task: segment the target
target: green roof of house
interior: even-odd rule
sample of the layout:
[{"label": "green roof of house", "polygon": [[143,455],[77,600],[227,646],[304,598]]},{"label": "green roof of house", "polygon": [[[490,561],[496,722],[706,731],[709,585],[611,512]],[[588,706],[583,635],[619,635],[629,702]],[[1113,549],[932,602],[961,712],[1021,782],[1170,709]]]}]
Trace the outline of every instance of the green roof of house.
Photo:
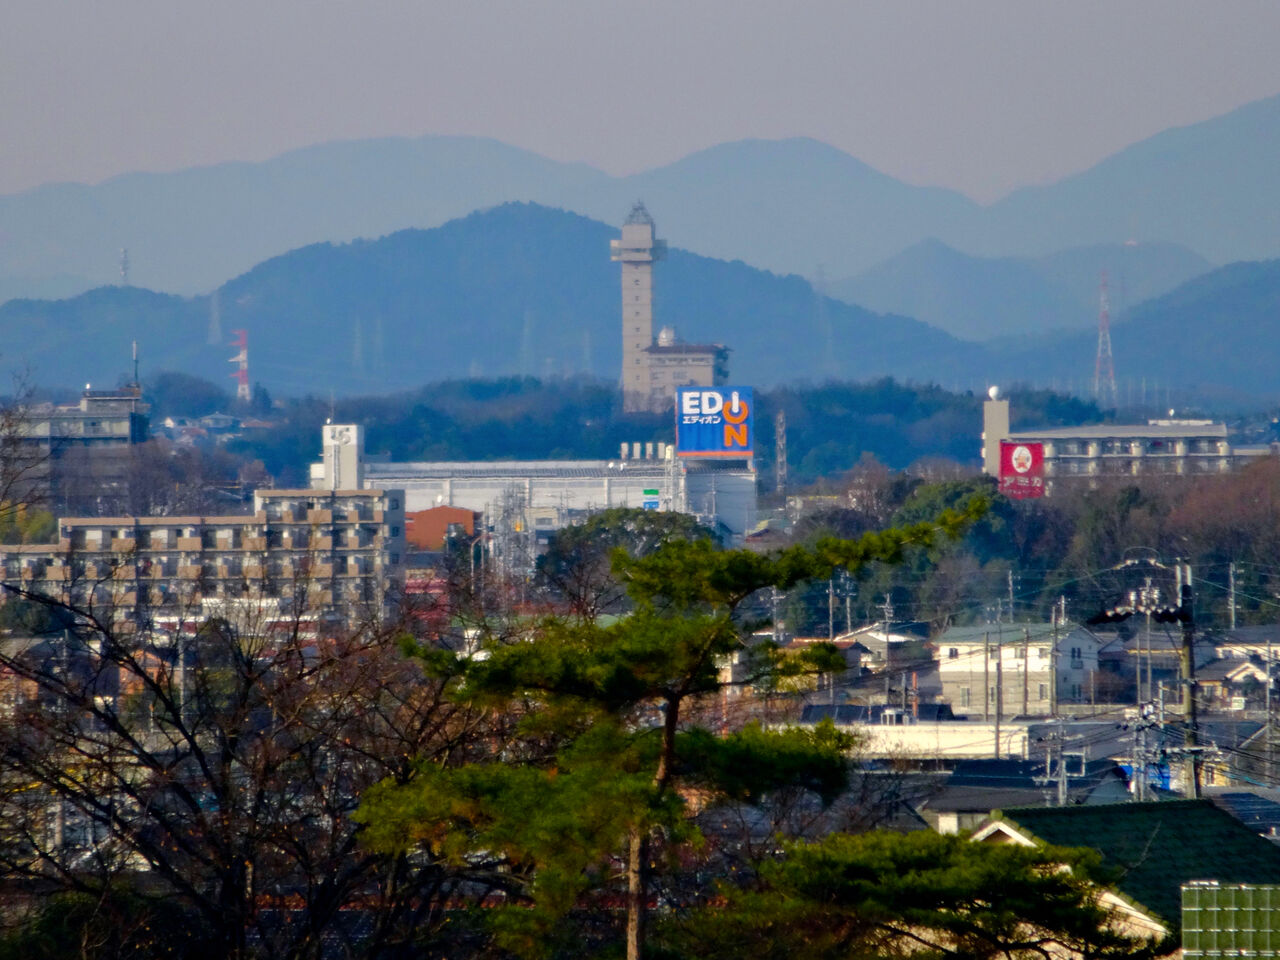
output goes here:
[{"label": "green roof of house", "polygon": [[1102,854],[1104,867],[1118,874],[1113,889],[1156,915],[1174,931],[1180,930],[1182,884],[1195,880],[1216,880],[1225,883],[1280,884],[1280,848],[1206,800],[1178,800],[1152,803],[1128,803],[1107,805],[1008,809],[998,817],[1048,845],[1091,847]]}]

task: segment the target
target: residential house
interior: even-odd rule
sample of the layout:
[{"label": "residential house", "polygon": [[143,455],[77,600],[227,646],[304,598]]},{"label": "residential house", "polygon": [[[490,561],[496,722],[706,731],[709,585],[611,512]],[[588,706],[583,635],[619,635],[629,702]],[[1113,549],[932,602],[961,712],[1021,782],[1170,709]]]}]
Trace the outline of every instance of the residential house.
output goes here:
[{"label": "residential house", "polygon": [[881,621],[840,635],[837,639],[858,642],[868,650],[867,666],[874,670],[889,669],[918,669],[932,658],[927,647],[929,624],[924,622],[885,622]]},{"label": "residential house", "polygon": [[1120,911],[1133,929],[1159,935],[1181,936],[1182,886],[1198,879],[1237,884],[1280,884],[1280,847],[1263,838],[1206,799],[1147,803],[1011,808],[997,814],[973,835],[974,842],[1092,847],[1101,854],[1103,867],[1113,871],[1115,882],[1106,893],[1106,902]]},{"label": "residential house", "polygon": [[[1141,618],[1135,618],[1120,629],[1093,629],[1094,634],[1104,642],[1099,654],[1100,674],[1095,683],[1099,699],[1131,703],[1178,699],[1183,645],[1181,630],[1175,626],[1154,623],[1149,632]],[[1204,638],[1198,638],[1193,645],[1197,671],[1214,659],[1213,644]]]},{"label": "residential house", "polygon": [[[1260,656],[1251,655],[1246,657],[1218,659],[1196,669],[1196,677],[1198,704],[1202,710],[1235,711],[1264,708],[1268,679],[1267,665]],[[1270,681],[1274,690],[1277,664],[1272,662]]]},{"label": "residential house", "polygon": [[1084,627],[1069,623],[1001,623],[949,628],[936,642],[942,695],[959,714],[989,718],[1054,715],[1058,703],[1089,703],[1094,693],[1091,682],[1097,670],[1100,639]]},{"label": "residential house", "polygon": [[1046,804],[1064,794],[1069,805],[1122,803],[1130,799],[1128,781],[1124,771],[1115,761],[1105,758],[1087,760],[1078,756],[1068,756],[1062,772],[1067,780],[1060,790],[1056,779],[1057,767],[1043,759],[968,759],[957,762],[946,782],[920,809],[921,816],[939,833],[949,834],[975,829],[989,819],[992,810]]},{"label": "residential house", "polygon": [[1211,642],[1214,656],[1220,658],[1236,658],[1259,657],[1265,660],[1269,656],[1273,659],[1280,659],[1280,624],[1264,624],[1238,627],[1222,631],[1215,631],[1206,638],[1207,642]]}]

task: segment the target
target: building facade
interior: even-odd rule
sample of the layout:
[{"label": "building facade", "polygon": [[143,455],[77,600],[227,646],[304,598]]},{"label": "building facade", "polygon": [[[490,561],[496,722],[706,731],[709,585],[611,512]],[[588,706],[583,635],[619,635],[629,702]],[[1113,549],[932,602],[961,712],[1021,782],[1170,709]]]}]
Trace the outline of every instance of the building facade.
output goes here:
[{"label": "building facade", "polygon": [[943,697],[957,714],[982,717],[1053,716],[1059,703],[1089,703],[1092,678],[1097,670],[1101,641],[1087,629],[1073,624],[1001,623],[951,628],[937,640],[939,673]]},{"label": "building facade", "polygon": [[118,625],[146,626],[154,619],[204,615],[220,601],[230,606],[246,600],[267,600],[279,615],[335,616],[350,619],[382,614],[402,575],[405,551],[403,493],[396,490],[294,490],[257,490],[253,514],[245,516],[202,516],[62,518],[57,545],[0,546],[4,582],[21,592],[37,594],[87,610]]},{"label": "building facade", "polygon": [[532,561],[553,532],[598,511],[614,508],[647,509],[688,513],[732,543],[740,542],[757,522],[757,477],[752,460],[701,460],[676,457],[673,447],[665,444],[624,444],[617,460],[434,462],[388,462],[359,457],[358,433],[352,432],[356,444],[342,449],[357,452],[355,461],[329,455],[328,437],[344,425],[326,425],[325,459],[311,465],[311,486],[322,491],[334,484],[334,463],[345,463],[342,469],[361,478],[368,487],[403,490],[405,508],[412,513],[440,506],[461,508],[481,515],[483,528],[495,550],[506,548],[513,563]]},{"label": "building facade", "polygon": [[1159,474],[1185,476],[1224,473],[1270,450],[1232,450],[1225,425],[1208,420],[1156,419],[1143,424],[1107,424],[1011,431],[1009,401],[993,397],[983,403],[982,459],[984,473],[999,478],[1001,469],[1001,444],[1035,445],[1042,454],[1044,487],[1051,489],[1054,480]]},{"label": "building facade", "polygon": [[1,440],[8,473],[17,482],[5,493],[13,499],[35,499],[67,512],[85,513],[119,508],[127,501],[134,446],[146,442],[149,436],[149,405],[144,401],[139,384],[134,383],[115,390],[86,389],[75,405],[40,404],[16,410],[11,424],[0,425],[5,435]]}]

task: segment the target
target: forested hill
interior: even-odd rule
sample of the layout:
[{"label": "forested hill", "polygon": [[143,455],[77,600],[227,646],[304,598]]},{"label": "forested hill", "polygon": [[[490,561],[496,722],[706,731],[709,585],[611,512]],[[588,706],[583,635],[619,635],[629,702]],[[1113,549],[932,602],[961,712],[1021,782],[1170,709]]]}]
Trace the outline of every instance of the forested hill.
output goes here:
[{"label": "forested hill", "polygon": [[[277,395],[370,393],[409,388],[448,377],[575,374],[615,378],[620,364],[618,266],[608,259],[614,228],[580,216],[532,204],[508,204],[428,230],[405,230],[374,241],[311,245],[266,261],[207,297],[177,298],[131,288],[102,288],[66,301],[11,301],[0,308],[0,330],[8,344],[5,363],[27,368],[38,383],[60,386],[111,380],[127,369],[130,339],[140,340],[144,370],[170,369],[217,379],[228,367],[230,332],[243,328],[249,336],[251,376]],[[730,372],[735,381],[765,385],[806,379],[857,378],[914,372],[928,359],[946,367],[976,350],[925,324],[903,317],[886,317],[834,300],[818,300],[807,281],[675,250],[656,269],[656,324],[674,325],[685,340],[721,342],[731,347]]]}]

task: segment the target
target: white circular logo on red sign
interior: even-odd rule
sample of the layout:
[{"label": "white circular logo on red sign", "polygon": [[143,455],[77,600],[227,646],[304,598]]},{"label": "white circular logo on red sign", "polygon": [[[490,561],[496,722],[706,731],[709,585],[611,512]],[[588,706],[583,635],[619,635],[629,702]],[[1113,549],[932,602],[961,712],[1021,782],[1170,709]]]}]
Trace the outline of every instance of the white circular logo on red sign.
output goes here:
[{"label": "white circular logo on red sign", "polygon": [[1014,470],[1020,474],[1025,474],[1031,469],[1033,462],[1033,456],[1028,447],[1020,445],[1015,448],[1011,455],[1011,464]]}]

